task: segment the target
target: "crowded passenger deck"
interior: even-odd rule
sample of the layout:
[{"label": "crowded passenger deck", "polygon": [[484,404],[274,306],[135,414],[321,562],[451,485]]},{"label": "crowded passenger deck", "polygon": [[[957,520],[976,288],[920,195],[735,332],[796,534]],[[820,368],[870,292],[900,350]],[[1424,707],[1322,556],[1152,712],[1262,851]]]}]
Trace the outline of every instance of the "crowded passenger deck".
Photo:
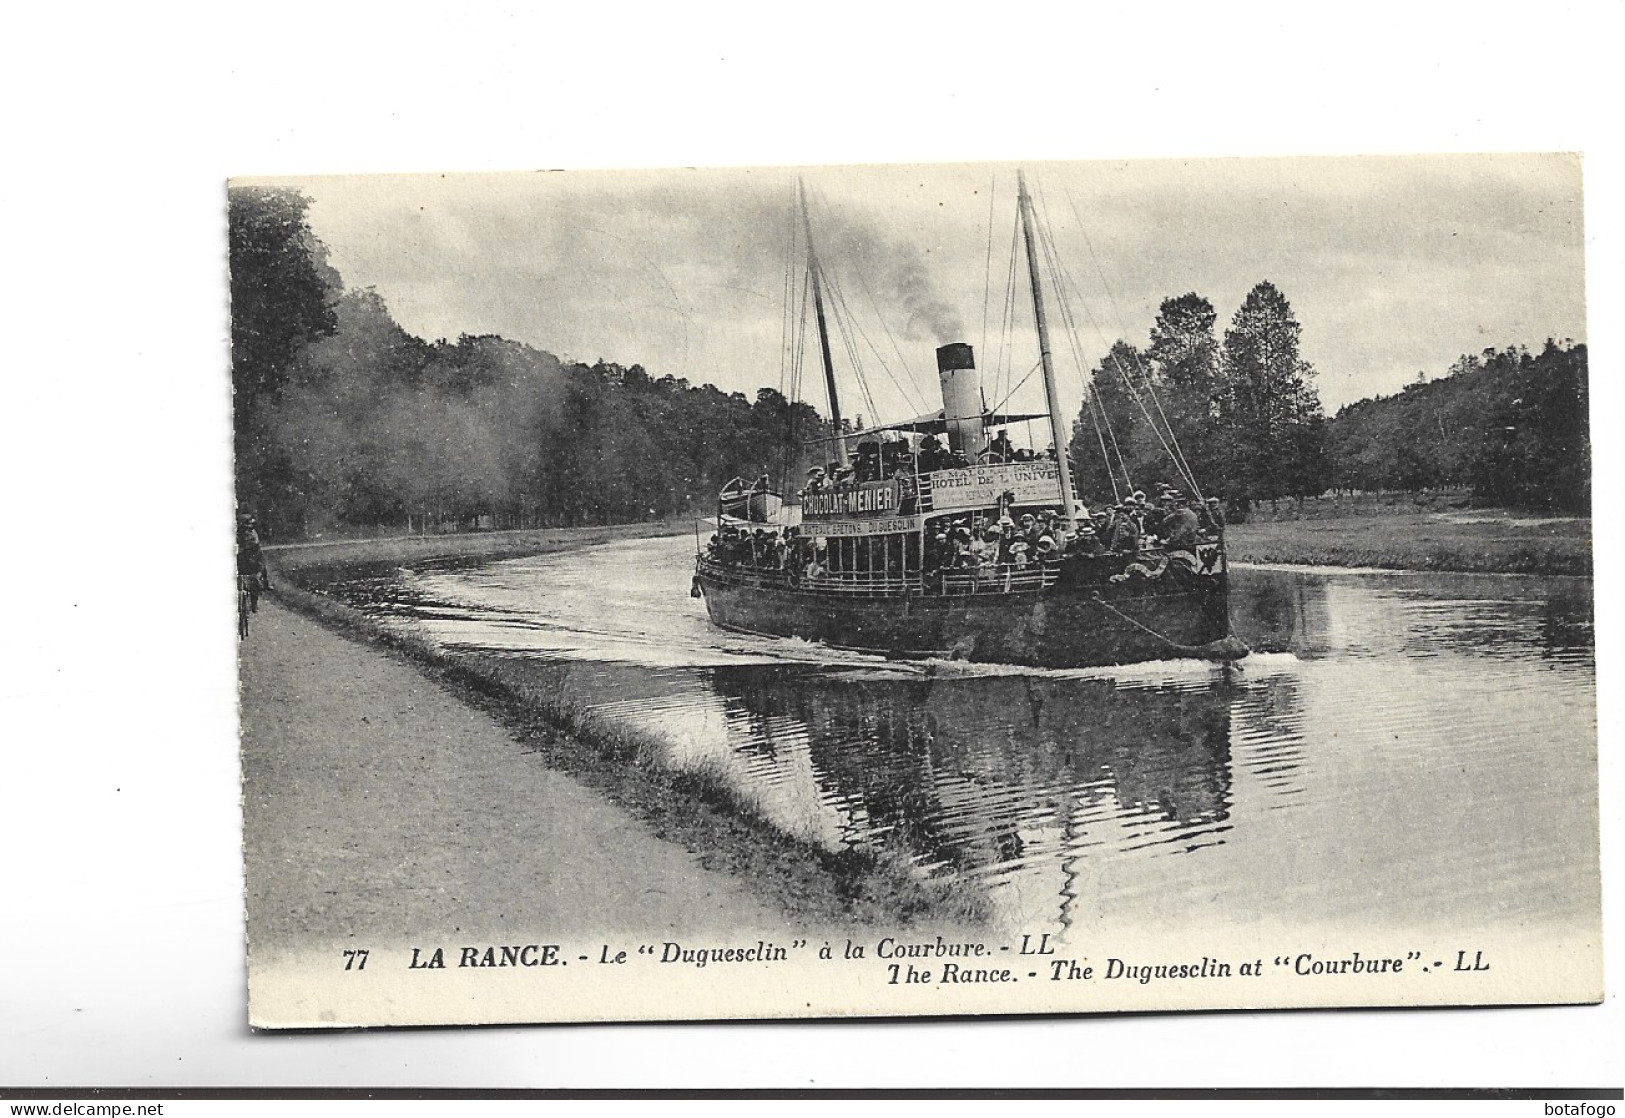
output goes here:
[{"label": "crowded passenger deck", "polygon": [[[762,524],[723,515],[700,556],[703,573],[736,585],[847,595],[880,596],[915,594],[965,595],[1032,592],[1054,586],[1069,557],[1075,570],[1092,573],[1081,581],[1150,581],[1207,576],[1222,571],[1223,510],[1218,499],[1189,497],[1167,484],[1079,514],[1070,530],[1059,507],[1023,507],[1016,489],[999,490],[988,507],[962,507],[987,496],[990,486],[1014,480],[1015,472],[990,468],[1047,461],[1039,456],[1017,457],[1007,464],[995,450],[975,471],[946,456],[929,436],[919,448],[890,454],[862,449],[880,443],[861,443],[857,463],[874,463],[874,470],[812,468],[799,495],[800,523]],[[1039,468],[1026,479],[1053,494],[1054,477]]]}]

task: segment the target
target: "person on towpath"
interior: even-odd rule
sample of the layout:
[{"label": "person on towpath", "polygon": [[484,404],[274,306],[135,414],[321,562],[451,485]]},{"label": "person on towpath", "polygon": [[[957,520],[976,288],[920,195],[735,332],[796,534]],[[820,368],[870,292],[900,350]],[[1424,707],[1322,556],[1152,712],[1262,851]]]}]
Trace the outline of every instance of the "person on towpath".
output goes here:
[{"label": "person on towpath", "polygon": [[250,610],[256,613],[259,594],[270,589],[268,573],[255,518],[247,513],[239,517],[237,540],[237,567],[239,578],[248,589],[250,597]]}]

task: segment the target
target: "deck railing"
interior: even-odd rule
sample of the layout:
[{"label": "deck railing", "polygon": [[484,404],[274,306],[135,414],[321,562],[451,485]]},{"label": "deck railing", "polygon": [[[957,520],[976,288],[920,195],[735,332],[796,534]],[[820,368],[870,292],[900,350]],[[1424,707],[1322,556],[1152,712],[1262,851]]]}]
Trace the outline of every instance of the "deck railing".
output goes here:
[{"label": "deck railing", "polygon": [[828,572],[811,578],[800,572],[727,563],[702,556],[699,568],[702,573],[735,586],[765,589],[783,589],[859,597],[894,597],[909,594],[938,593],[952,597],[1042,590],[1055,584],[1060,575],[1055,565],[1044,564],[1020,569],[1007,566],[991,566],[978,570],[948,569],[925,576],[877,572]]},{"label": "deck railing", "polygon": [[882,572],[844,572],[832,571],[810,578],[804,572],[774,567],[760,567],[722,562],[710,557],[701,557],[699,566],[700,572],[733,585],[769,589],[803,590],[857,596],[898,596],[908,593],[921,593],[922,585],[917,575],[911,577]]},{"label": "deck railing", "polygon": [[1053,585],[1060,575],[1055,567],[1047,564],[1022,568],[995,566],[974,570],[948,570],[941,574],[942,593],[949,596],[1000,593],[1040,590]]}]

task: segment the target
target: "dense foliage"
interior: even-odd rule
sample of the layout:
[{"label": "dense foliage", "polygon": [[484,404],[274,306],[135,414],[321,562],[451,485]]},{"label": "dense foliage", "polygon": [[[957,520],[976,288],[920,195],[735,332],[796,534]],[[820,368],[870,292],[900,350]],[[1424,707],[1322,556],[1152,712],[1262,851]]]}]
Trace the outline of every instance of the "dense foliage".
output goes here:
[{"label": "dense foliage", "polygon": [[630,366],[569,363],[530,347],[488,335],[428,343],[402,330],[373,290],[345,291],[304,220],[306,200],[286,192],[239,188],[230,195],[230,228],[238,498],[242,507],[260,515],[276,539],[308,535],[333,525],[404,528],[547,526],[622,522],[709,509],[721,484],[732,476],[794,476],[806,466],[786,450],[825,429],[815,411],[764,388],[752,399]]},{"label": "dense foliage", "polygon": [[1400,394],[1361,401],[1341,409],[1331,424],[1330,450],[1335,464],[1334,483],[1342,488],[1415,490],[1438,487],[1470,487],[1478,501],[1488,504],[1574,512],[1589,511],[1591,456],[1588,420],[1587,353],[1585,345],[1548,341],[1538,355],[1518,346],[1460,358],[1442,379],[1428,381],[1421,375]]},{"label": "dense foliage", "polygon": [[1285,297],[1267,280],[1255,286],[1236,313],[1221,345],[1214,333],[1218,316],[1208,299],[1191,292],[1162,302],[1146,351],[1119,340],[1092,374],[1092,387],[1075,424],[1069,451],[1078,468],[1080,493],[1097,500],[1165,480],[1180,484],[1179,459],[1187,465],[1200,493],[1225,495],[1234,512],[1243,512],[1251,500],[1321,493],[1330,483],[1326,425],[1313,384],[1314,369],[1299,356],[1299,326]]},{"label": "dense foliage", "polygon": [[[551,354],[491,335],[427,342],[402,330],[375,291],[345,289],[306,221],[307,199],[288,190],[234,189],[229,200],[236,481],[239,504],[262,517],[272,538],[296,538],[334,527],[413,529],[554,526],[622,522],[708,510],[723,481],[766,474],[792,488],[812,451],[793,451],[828,431],[814,410],[765,387],[753,399],[630,366],[566,363]],[[1573,511],[1589,509],[1590,457],[1585,346],[1549,342],[1538,355],[1516,347],[1460,359],[1443,378],[1343,408],[1330,422],[1322,414],[1311,367],[1299,354],[1300,327],[1285,296],[1267,280],[1253,287],[1219,341],[1215,307],[1196,292],[1165,299],[1144,349],[1119,340],[1097,366],[1069,445],[1080,493],[1090,504],[1165,480],[1184,487],[1182,459],[1202,494],[1221,494],[1238,516],[1255,500],[1320,494],[1331,487],[1367,490],[1469,487],[1483,503]]]},{"label": "dense foliage", "polygon": [[1175,451],[1183,455],[1203,494],[1222,494],[1234,515],[1244,515],[1251,500],[1318,495],[1330,489],[1415,491],[1441,487],[1468,488],[1480,504],[1575,512],[1589,511],[1590,459],[1586,346],[1548,341],[1539,355],[1517,347],[1460,358],[1442,378],[1430,382],[1422,375],[1398,395],[1359,401],[1326,420],[1313,384],[1314,370],[1298,355],[1300,328],[1285,297],[1267,281],[1250,292],[1220,343],[1215,336],[1216,313],[1208,300],[1193,292],[1163,301],[1146,350],[1119,340],[1096,368],[1069,446],[1082,496],[1096,501],[1165,480],[1180,485]]}]

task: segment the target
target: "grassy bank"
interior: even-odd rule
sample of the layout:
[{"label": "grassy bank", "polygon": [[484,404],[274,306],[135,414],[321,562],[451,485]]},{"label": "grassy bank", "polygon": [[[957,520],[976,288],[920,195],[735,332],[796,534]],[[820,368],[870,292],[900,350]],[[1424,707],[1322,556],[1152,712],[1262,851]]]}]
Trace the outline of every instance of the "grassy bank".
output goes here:
[{"label": "grassy bank", "polygon": [[1587,575],[1592,573],[1591,523],[1588,518],[1529,518],[1497,510],[1452,509],[1445,511],[1421,511],[1406,503],[1386,508],[1358,505],[1339,515],[1335,510],[1307,505],[1303,519],[1255,519],[1231,526],[1225,537],[1232,562],[1496,573]]},{"label": "grassy bank", "polygon": [[648,532],[606,536],[597,529],[548,534],[546,539],[497,541],[489,535],[457,538],[457,549],[420,548],[415,541],[371,541],[333,546],[346,549],[337,556],[320,548],[286,549],[274,554],[276,598],[333,630],[405,660],[469,704],[497,718],[541,762],[575,778],[644,821],[655,835],[696,852],[704,866],[744,879],[796,921],[904,926],[914,923],[974,924],[985,918],[985,898],[962,884],[921,877],[900,850],[832,852],[784,833],[717,767],[670,766],[671,751],[659,738],[582,709],[571,698],[500,659],[447,653],[412,631],[391,628],[341,602],[299,585],[309,578],[326,579],[338,565],[362,568],[380,563],[498,556],[565,550]]},{"label": "grassy bank", "polygon": [[693,521],[683,520],[583,528],[559,528],[422,536],[403,536],[266,546],[266,556],[273,568],[295,576],[317,567],[344,567],[383,563],[399,564],[436,560],[494,561],[577,549],[619,540],[693,534]]}]

